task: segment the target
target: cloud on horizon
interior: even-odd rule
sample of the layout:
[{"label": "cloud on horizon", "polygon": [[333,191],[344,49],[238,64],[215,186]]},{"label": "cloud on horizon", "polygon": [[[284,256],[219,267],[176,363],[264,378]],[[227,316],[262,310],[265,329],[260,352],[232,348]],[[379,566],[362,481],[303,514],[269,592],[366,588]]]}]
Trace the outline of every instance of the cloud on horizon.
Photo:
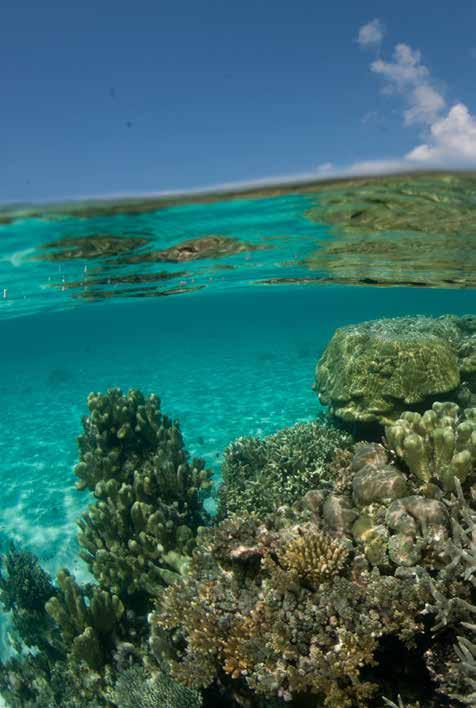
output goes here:
[{"label": "cloud on horizon", "polygon": [[[419,125],[422,131],[422,142],[400,158],[363,161],[339,170],[329,163],[317,168],[318,175],[373,173],[388,171],[410,170],[420,168],[435,168],[476,166],[476,117],[463,102],[456,102],[448,108],[446,100],[434,81],[428,68],[422,61],[421,52],[404,43],[397,43],[389,60],[378,56],[370,64],[370,71],[383,80],[382,93],[389,95],[399,95],[406,104],[402,114],[404,126]],[[379,52],[384,34],[384,24],[376,18],[359,28],[357,39],[360,48]]]}]

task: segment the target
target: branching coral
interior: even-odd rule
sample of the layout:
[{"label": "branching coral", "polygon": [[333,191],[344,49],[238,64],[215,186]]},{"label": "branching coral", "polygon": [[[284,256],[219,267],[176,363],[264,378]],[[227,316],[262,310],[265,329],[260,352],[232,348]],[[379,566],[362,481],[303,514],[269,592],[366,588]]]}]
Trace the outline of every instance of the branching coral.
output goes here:
[{"label": "branching coral", "polygon": [[46,603],[46,610],[59,626],[70,656],[78,661],[83,661],[93,670],[99,670],[104,666],[114,647],[120,631],[120,625],[125,609],[120,599],[116,596],[95,586],[90,586],[87,594],[66,570],[58,572],[58,581],[61,591],[59,595],[52,598]]},{"label": "branching coral", "polygon": [[336,575],[342,570],[349,555],[349,547],[339,540],[334,539],[324,532],[310,524],[297,527],[295,534],[278,554],[278,561],[290,578],[296,582],[316,588]]},{"label": "branching coral", "polygon": [[79,438],[80,460],[75,471],[80,480],[77,487],[92,489],[97,500],[79,520],[81,554],[101,586],[122,597],[139,592],[155,596],[162,586],[176,577],[194,546],[197,529],[207,521],[202,504],[202,496],[211,487],[210,476],[202,460],[188,460],[179,426],[161,413],[157,396],[146,398],[138,391],[132,390],[125,396],[117,389],[110,389],[106,395],[91,394],[88,400],[91,415],[83,420],[84,434]]},{"label": "branching coral", "polygon": [[50,576],[41,568],[35,555],[27,551],[20,551],[11,543],[9,550],[2,559],[2,563],[7,574],[5,576],[0,567],[0,601],[7,611],[18,609],[36,611],[43,610],[45,602],[56,593],[51,581]]},{"label": "branching coral", "polygon": [[222,468],[223,482],[220,492],[219,519],[236,512],[255,511],[262,514],[272,512],[284,504],[292,504],[309,490],[326,480],[327,466],[341,449],[348,449],[352,443],[351,437],[346,433],[321,421],[309,423],[298,424],[280,431],[263,439],[253,438],[239,438],[230,445],[225,452],[224,461]]},{"label": "branching coral", "polygon": [[454,491],[456,478],[463,484],[468,478],[472,479],[476,471],[476,408],[468,409],[464,412],[454,403],[436,403],[422,415],[415,412],[406,412],[393,424],[386,427],[386,436],[388,444],[405,463],[414,479],[422,487],[434,482],[439,485],[446,491]]},{"label": "branching coral", "polygon": [[114,633],[109,636],[108,613],[108,604],[104,595],[98,588],[92,586],[86,594],[66,571],[59,574],[59,588],[54,587],[49,576],[39,565],[37,558],[30,553],[11,548],[6,557],[9,578],[2,578],[5,592],[4,598],[12,612],[15,635],[14,645],[18,654],[1,666],[0,691],[7,699],[12,708],[38,708],[42,706],[80,708],[85,705],[101,706],[100,693],[105,679],[95,669],[103,667],[107,657],[104,647],[114,644]]},{"label": "branching coral", "polygon": [[12,612],[12,626],[11,641],[18,652],[22,651],[23,646],[34,647],[43,651],[50,657],[57,657],[61,651],[61,639],[54,624],[45,611],[45,603],[58,593],[49,576],[41,567],[36,556],[27,551],[19,550],[12,544],[2,560],[3,570],[0,566],[0,603],[6,611]]},{"label": "branching coral", "polygon": [[258,694],[289,699],[304,692],[319,697],[328,706],[364,705],[375,689],[372,682],[362,679],[361,669],[370,667],[381,637],[393,633],[409,643],[419,630],[418,611],[429,591],[424,583],[416,584],[411,580],[381,576],[376,569],[370,572],[353,555],[352,548],[343,540],[331,539],[302,512],[275,515],[261,522],[254,516],[232,517],[202,536],[186,577],[166,590],[150,619],[153,637],[158,631],[180,629],[185,641],[183,654],[170,662],[173,676],[193,687],[204,687],[223,672],[233,679],[241,679]]},{"label": "branching coral", "polygon": [[[476,563],[476,514],[473,497],[465,497],[461,484],[458,479],[454,482],[456,492],[445,500],[450,510],[452,529],[445,556],[447,563],[439,575],[438,581],[432,584],[432,602],[427,603],[426,610],[434,619],[435,646],[428,653],[428,662],[442,693],[464,705],[475,705],[476,697]],[[452,650],[448,647],[448,637],[452,637],[456,640]],[[441,647],[442,636],[446,639]]]}]

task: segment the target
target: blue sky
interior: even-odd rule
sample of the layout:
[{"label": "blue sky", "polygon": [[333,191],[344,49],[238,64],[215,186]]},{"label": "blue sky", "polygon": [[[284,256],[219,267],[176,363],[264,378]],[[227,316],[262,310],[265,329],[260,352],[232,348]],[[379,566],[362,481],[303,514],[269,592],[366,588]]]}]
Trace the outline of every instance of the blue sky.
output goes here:
[{"label": "blue sky", "polygon": [[58,199],[68,197],[148,193],[286,176],[382,170],[409,166],[476,165],[476,2],[460,0],[451,8],[448,0],[377,1],[255,0],[96,1],[3,0],[0,10],[0,202]]}]

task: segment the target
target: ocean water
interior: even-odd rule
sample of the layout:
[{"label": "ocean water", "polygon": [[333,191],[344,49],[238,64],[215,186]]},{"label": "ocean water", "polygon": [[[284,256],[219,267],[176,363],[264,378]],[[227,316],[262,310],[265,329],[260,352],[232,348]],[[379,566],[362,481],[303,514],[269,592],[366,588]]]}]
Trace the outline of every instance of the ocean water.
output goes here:
[{"label": "ocean water", "polygon": [[[405,315],[476,314],[474,223],[465,235],[459,222],[452,231],[446,222],[445,256],[432,250],[432,224],[425,212],[421,230],[412,222],[395,229],[366,222],[355,234],[349,231],[347,215],[339,224],[328,216],[332,193],[307,186],[248,195],[152,204],[131,202],[5,209],[0,215],[0,387],[1,410],[0,437],[0,548],[3,553],[11,541],[37,555],[42,566],[53,575],[62,567],[70,568],[81,582],[91,577],[78,555],[75,520],[93,498],[75,490],[73,468],[78,457],[76,441],[89,392],[116,386],[160,395],[162,411],[179,420],[189,452],[204,458],[218,486],[224,448],[241,435],[267,435],[293,423],[312,420],[322,408],[312,387],[316,363],[337,327],[372,319]],[[345,193],[355,187],[339,187],[336,203],[358,202],[371,197]],[[459,186],[436,181],[422,186],[422,193],[451,188],[456,200]],[[8,620],[3,618],[0,650],[4,658],[10,654]],[[413,244],[414,262],[411,248],[399,248],[402,241]],[[464,242],[459,250],[450,245],[459,238]],[[373,245],[366,254],[363,242]],[[376,251],[376,242],[388,245]]]}]

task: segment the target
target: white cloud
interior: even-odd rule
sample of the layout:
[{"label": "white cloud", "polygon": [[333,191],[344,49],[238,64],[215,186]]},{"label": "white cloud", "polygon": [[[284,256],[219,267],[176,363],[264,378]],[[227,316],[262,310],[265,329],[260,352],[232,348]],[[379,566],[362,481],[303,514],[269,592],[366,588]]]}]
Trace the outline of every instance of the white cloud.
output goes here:
[{"label": "white cloud", "polygon": [[465,104],[457,103],[451,108],[446,117],[441,117],[432,124],[430,130],[430,136],[428,142],[418,146],[408,153],[406,157],[408,160],[421,163],[426,162],[443,163],[449,161],[460,163],[472,162],[476,163],[476,117],[471,114]]},{"label": "white cloud", "polygon": [[438,118],[439,114],[445,107],[445,101],[441,94],[428,84],[424,83],[415,86],[412,91],[410,101],[410,107],[404,113],[404,119],[405,125],[410,125],[413,123],[431,123]]},{"label": "white cloud", "polygon": [[393,55],[393,61],[387,62],[382,59],[377,59],[370,64],[371,71],[383,77],[385,81],[383,89],[384,93],[399,93],[404,96],[409,107],[404,113],[405,124],[419,123],[428,124],[435,120],[445,105],[445,101],[442,95],[431,84],[429,69],[421,63],[421,54],[419,50],[414,50],[408,45],[401,43],[396,45]]},{"label": "white cloud", "polygon": [[427,67],[421,64],[421,54],[418,50],[414,50],[409,46],[403,43],[398,43],[395,48],[393,55],[393,61],[389,62],[379,59],[372,62],[371,66],[371,70],[376,73],[380,74],[389,81],[396,84],[399,88],[403,89],[408,84],[416,84],[424,79],[429,75],[429,71]]},{"label": "white cloud", "polygon": [[377,47],[381,44],[384,34],[384,27],[381,21],[377,17],[375,19],[360,27],[357,39],[358,44],[363,48]]},{"label": "white cloud", "polygon": [[422,63],[420,51],[400,42],[395,47],[391,61],[378,58],[369,65],[372,72],[382,77],[384,81],[383,92],[389,94],[400,94],[408,105],[403,112],[403,123],[407,126],[419,123],[423,128],[423,141],[404,156],[396,160],[377,160],[352,165],[351,170],[359,168],[367,172],[389,169],[411,169],[417,166],[461,166],[476,162],[476,118],[464,103],[460,102],[451,106],[447,112],[445,99],[435,86],[427,66]]}]

